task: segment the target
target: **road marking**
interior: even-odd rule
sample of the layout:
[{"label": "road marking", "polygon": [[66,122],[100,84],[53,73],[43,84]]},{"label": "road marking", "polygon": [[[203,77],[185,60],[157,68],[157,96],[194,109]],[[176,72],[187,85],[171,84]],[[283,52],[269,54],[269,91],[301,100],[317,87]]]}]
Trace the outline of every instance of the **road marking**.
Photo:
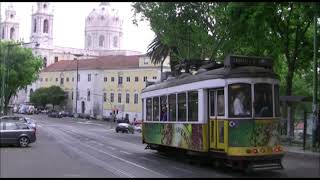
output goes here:
[{"label": "road marking", "polygon": [[122,150],[119,151],[121,152],[129,155],[133,154]]},{"label": "road marking", "polygon": [[116,148],[109,146],[106,147],[110,149],[112,150],[115,150]]},{"label": "road marking", "polygon": [[169,167],[175,169],[182,171],[183,172],[187,172],[188,173],[195,174],[192,172],[181,168],[174,166]]},{"label": "road marking", "polygon": [[140,158],[154,163],[159,164],[161,164],[157,161],[152,159],[150,159],[146,157],[140,157]]}]

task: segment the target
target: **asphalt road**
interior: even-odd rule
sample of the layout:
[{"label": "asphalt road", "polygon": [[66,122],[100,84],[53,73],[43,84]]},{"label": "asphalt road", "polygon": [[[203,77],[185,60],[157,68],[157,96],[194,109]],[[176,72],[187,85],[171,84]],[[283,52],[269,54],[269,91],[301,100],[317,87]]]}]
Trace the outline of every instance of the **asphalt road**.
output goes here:
[{"label": "asphalt road", "polygon": [[42,177],[46,178],[55,177],[78,177],[133,178],[137,177],[146,178],[173,178],[177,177],[184,178],[196,178],[207,177],[211,178],[220,177],[320,177],[319,158],[315,158],[311,156],[302,156],[291,154],[287,154],[283,160],[284,170],[265,171],[248,174],[237,172],[225,168],[215,169],[213,166],[194,163],[189,163],[188,159],[174,156],[169,156],[160,154],[156,151],[144,149],[146,145],[141,143],[141,133],[130,134],[116,133],[114,127],[113,123],[96,120],[86,120],[70,118],[61,118],[63,119],[49,118],[44,115],[29,116],[36,120],[38,124],[37,133],[37,141],[27,148],[11,147],[0,147],[0,154],[1,164],[0,171],[0,177],[23,177],[38,178]]}]

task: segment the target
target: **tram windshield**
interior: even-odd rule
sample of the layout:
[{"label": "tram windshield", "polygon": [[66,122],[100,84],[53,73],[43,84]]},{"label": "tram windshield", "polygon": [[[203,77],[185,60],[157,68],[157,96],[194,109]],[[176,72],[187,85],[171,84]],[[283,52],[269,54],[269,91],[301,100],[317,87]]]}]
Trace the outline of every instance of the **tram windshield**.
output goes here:
[{"label": "tram windshield", "polygon": [[252,116],[251,107],[251,84],[241,83],[237,83],[239,84],[235,84],[229,85],[229,117],[250,117]]},{"label": "tram windshield", "polygon": [[271,117],[273,116],[273,112],[272,93],[272,85],[270,84],[262,83],[258,83],[254,85],[254,107],[255,117]]}]

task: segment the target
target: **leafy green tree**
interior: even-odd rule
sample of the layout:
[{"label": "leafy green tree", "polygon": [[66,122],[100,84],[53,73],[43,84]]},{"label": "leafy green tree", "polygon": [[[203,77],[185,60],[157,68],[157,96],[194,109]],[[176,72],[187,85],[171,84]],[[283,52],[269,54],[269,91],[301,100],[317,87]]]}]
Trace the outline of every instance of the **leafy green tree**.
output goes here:
[{"label": "leafy green tree", "polygon": [[50,94],[47,92],[49,92],[47,87],[43,87],[41,88],[40,88],[36,90],[30,95],[30,102],[36,105],[37,106],[41,106],[39,107],[45,108],[48,103],[49,105],[49,98]]},{"label": "leafy green tree", "polygon": [[[34,56],[31,49],[25,48],[12,42],[4,41],[0,41],[0,57],[1,61],[0,75],[1,79],[0,83],[0,87],[4,87],[4,113],[7,114],[8,105],[11,98],[13,96],[20,90],[30,84],[37,79],[39,73],[42,66],[42,60],[38,57]],[[2,77],[5,76],[5,82],[3,85]]]},{"label": "leafy green tree", "polygon": [[55,105],[60,105],[64,104],[66,99],[67,99],[66,93],[58,86],[50,86],[48,89],[48,102],[53,105],[53,110]]}]

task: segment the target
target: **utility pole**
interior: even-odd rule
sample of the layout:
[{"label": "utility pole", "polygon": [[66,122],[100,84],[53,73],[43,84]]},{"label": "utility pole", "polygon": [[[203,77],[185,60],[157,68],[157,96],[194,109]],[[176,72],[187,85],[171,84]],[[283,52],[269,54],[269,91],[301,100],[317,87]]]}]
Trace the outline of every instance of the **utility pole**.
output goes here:
[{"label": "utility pole", "polygon": [[79,62],[78,58],[84,55],[82,54],[72,54],[77,57],[76,60],[76,66],[77,64],[76,69],[76,105],[75,103],[76,111],[76,117],[78,117],[78,114],[77,107],[79,94],[78,89],[78,83],[79,79],[78,68],[78,62],[79,64],[78,60]]},{"label": "utility pole", "polygon": [[[313,112],[313,123],[314,121],[313,128],[313,133],[312,144],[314,148],[316,144],[316,142],[319,138],[316,133],[317,133],[317,129],[319,121],[317,118],[319,117],[317,116],[318,110],[318,102],[317,104],[318,96],[317,98],[318,92],[318,79],[317,81],[318,75],[318,70],[317,53],[318,49],[317,48],[317,14],[315,11],[314,18],[314,68],[313,66],[314,73],[313,82],[314,86],[313,95],[313,104],[312,108]],[[315,3],[316,8],[317,7],[317,3]]]}]

